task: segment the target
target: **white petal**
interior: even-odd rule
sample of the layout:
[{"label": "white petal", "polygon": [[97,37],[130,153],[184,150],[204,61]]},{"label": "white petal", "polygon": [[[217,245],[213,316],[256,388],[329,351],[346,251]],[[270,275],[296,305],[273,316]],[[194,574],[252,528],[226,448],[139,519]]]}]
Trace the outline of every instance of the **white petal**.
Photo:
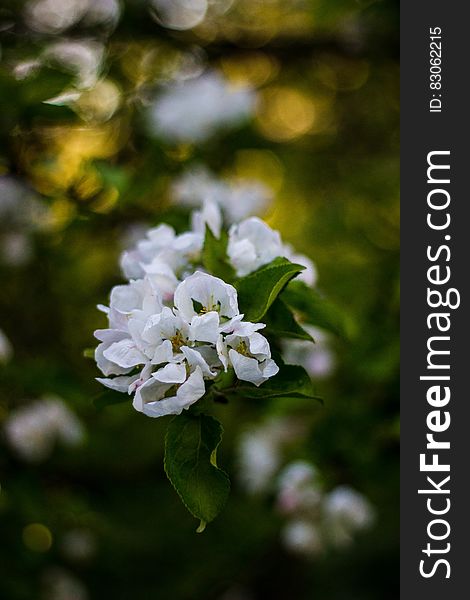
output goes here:
[{"label": "white petal", "polygon": [[128,333],[125,331],[113,329],[101,329],[94,332],[94,336],[99,340],[108,344],[119,341],[128,337]]},{"label": "white petal", "polygon": [[262,323],[255,323],[240,321],[242,322],[235,322],[232,329],[233,333],[240,337],[248,337],[252,335],[257,331],[266,327],[266,325]]},{"label": "white petal", "polygon": [[179,403],[182,408],[187,409],[191,405],[202,397],[205,393],[205,385],[201,368],[197,366],[194,372],[189,376],[187,380],[177,391],[177,398]]},{"label": "white petal", "polygon": [[193,341],[216,343],[219,333],[219,316],[217,312],[212,311],[202,315],[197,315],[192,318],[190,326],[190,339]]},{"label": "white petal", "polygon": [[201,369],[197,366],[196,369],[189,377],[186,382],[181,385],[178,390],[176,396],[165,398],[163,397],[165,393],[171,386],[154,381],[159,386],[154,386],[146,384],[139,389],[134,400],[134,407],[150,417],[156,417],[168,415],[176,415],[181,414],[182,410],[188,408],[205,394],[205,387]]},{"label": "white petal", "polygon": [[222,335],[219,335],[219,337],[216,344],[216,348],[219,359],[221,362],[223,366],[225,371],[227,371],[228,367],[228,351],[227,346]]},{"label": "white petal", "polygon": [[262,335],[256,332],[249,336],[248,341],[250,353],[255,356],[259,359],[262,360],[271,356],[269,343],[267,339]]},{"label": "white petal", "polygon": [[186,379],[187,374],[185,365],[182,363],[178,364],[170,363],[165,366],[156,372],[152,374],[152,377],[161,382],[170,384],[183,383]]},{"label": "white petal", "polygon": [[204,376],[210,378],[215,377],[217,373],[211,369],[205,359],[200,352],[186,346],[182,346],[181,350],[185,357],[192,370],[193,370],[198,366],[201,370]]},{"label": "white petal", "polygon": [[138,374],[133,376],[120,376],[112,378],[96,378],[96,380],[106,387],[116,391],[123,392],[128,392],[129,386],[133,384],[140,377]]},{"label": "white petal", "polygon": [[164,340],[160,345],[156,347],[153,358],[151,362],[156,365],[164,363],[169,362],[173,359],[173,352],[172,345],[170,340]]},{"label": "white petal", "polygon": [[142,297],[137,286],[132,284],[115,286],[111,291],[110,306],[119,312],[125,314],[130,313],[133,309],[141,307]]},{"label": "white petal", "polygon": [[270,358],[267,359],[267,360],[260,364],[263,373],[263,377],[268,378],[274,376],[279,372],[279,368],[277,364]]},{"label": "white petal", "polygon": [[112,375],[119,375],[128,373],[132,368],[123,368],[119,366],[113,362],[107,359],[104,355],[104,351],[108,349],[109,345],[110,344],[100,343],[95,350],[95,360],[99,369],[100,369],[103,374],[107,376]]},{"label": "white petal", "polygon": [[232,365],[235,371],[236,376],[241,380],[250,382],[258,386],[262,384],[267,379],[263,375],[258,362],[256,359],[244,356],[232,349],[229,349],[229,357]]},{"label": "white petal", "polygon": [[112,344],[102,352],[105,358],[123,368],[130,368],[147,362],[147,359],[141,351],[137,349],[132,339],[126,339]]},{"label": "white petal", "polygon": [[169,388],[172,387],[172,384],[164,384],[152,378],[150,378],[142,385],[136,391],[133,402],[133,406],[138,412],[143,412],[149,416],[161,416],[158,414],[152,414],[152,406],[156,404],[164,395]]}]

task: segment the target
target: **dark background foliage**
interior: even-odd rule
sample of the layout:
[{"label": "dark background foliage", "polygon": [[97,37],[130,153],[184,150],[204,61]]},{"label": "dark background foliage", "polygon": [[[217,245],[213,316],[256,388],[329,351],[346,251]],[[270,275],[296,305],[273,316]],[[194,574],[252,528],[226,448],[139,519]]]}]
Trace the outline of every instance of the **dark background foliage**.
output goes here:
[{"label": "dark background foliage", "polygon": [[[51,393],[61,397],[86,425],[86,442],[78,448],[57,448],[47,461],[31,465],[20,460],[2,436],[0,514],[0,597],[9,600],[56,598],[42,591],[53,568],[66,570],[84,583],[91,599],[252,600],[277,599],[384,600],[398,598],[398,69],[398,3],[388,0],[236,1],[221,15],[213,8],[201,25],[179,32],[158,23],[145,0],[118,2],[114,18],[93,24],[81,17],[65,28],[38,28],[31,9],[40,3],[3,0],[0,9],[1,52],[0,81],[0,174],[45,205],[48,213],[28,221],[18,203],[14,218],[0,212],[0,238],[6,239],[12,231],[26,232],[31,248],[29,261],[0,260],[0,326],[11,342],[15,354],[0,370],[0,419],[5,422],[14,408]],[[293,406],[250,402],[220,407],[217,411],[226,431],[218,462],[232,475],[233,491],[224,512],[200,535],[165,477],[161,460],[167,419],[152,420],[134,411],[128,403],[97,411],[92,401],[100,392],[95,364],[83,357],[83,349],[94,345],[93,330],[105,324],[96,307],[119,281],[118,256],[130,224],[169,221],[181,228],[187,216],[169,206],[169,182],[193,162],[203,162],[217,174],[257,177],[273,188],[276,196],[266,218],[296,248],[312,257],[319,270],[319,288],[342,308],[353,326],[348,338],[333,341],[339,364],[333,377],[316,385],[325,405]],[[318,464],[329,486],[349,483],[368,497],[378,513],[374,527],[358,536],[350,550],[328,552],[312,562],[288,554],[278,541],[282,519],[273,508],[272,498],[249,498],[237,483],[236,446],[239,433],[249,424],[272,414],[301,414],[309,431],[293,454]],[[172,144],[150,136],[144,108],[162,83],[186,62],[194,68],[203,63],[220,70],[230,79],[247,81],[256,88],[260,99],[253,119],[241,128],[221,133],[201,145]],[[98,42],[105,50],[97,79],[71,107],[43,103],[71,86],[77,88],[76,76],[46,54],[50,45],[60,40],[67,44],[84,38]],[[90,532],[96,549],[87,560],[74,560],[63,553],[63,536],[76,528]],[[23,532],[32,523],[43,525],[36,546]],[[48,0],[59,13],[65,5]]]}]

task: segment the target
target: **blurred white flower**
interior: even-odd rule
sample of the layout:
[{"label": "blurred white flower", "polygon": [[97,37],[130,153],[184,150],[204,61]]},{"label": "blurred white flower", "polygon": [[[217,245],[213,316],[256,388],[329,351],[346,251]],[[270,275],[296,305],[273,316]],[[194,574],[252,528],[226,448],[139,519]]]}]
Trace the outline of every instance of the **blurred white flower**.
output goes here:
[{"label": "blurred white flower", "polygon": [[276,257],[283,256],[283,246],[279,232],[273,230],[265,223],[260,219],[256,217],[251,217],[240,223],[232,225],[229,231],[229,240],[227,249],[227,253],[231,263],[239,276],[244,276],[252,272],[275,259]]},{"label": "blurred white flower", "polygon": [[120,13],[120,5],[118,0],[30,0],[25,7],[25,20],[30,27],[38,32],[51,34],[63,32],[80,22],[87,26],[94,26],[98,25],[110,28],[117,23]]},{"label": "blurred white flower", "polygon": [[324,517],[326,530],[333,544],[337,546],[345,546],[351,543],[353,534],[370,526],[374,519],[374,511],[368,500],[361,494],[348,486],[343,485],[337,487],[325,497],[324,504]]},{"label": "blurred white flower", "polygon": [[202,204],[202,208],[199,210],[192,211],[192,217],[191,222],[193,231],[203,235],[205,234],[206,224],[210,229],[215,237],[219,238],[220,236],[222,224],[222,215],[218,204],[207,198]]},{"label": "blurred white flower", "polygon": [[150,0],[155,10],[154,14],[157,20],[164,26],[170,29],[179,30],[188,30],[200,24],[205,18],[208,6],[207,0]]},{"label": "blurred white flower", "polygon": [[49,397],[16,409],[10,413],[4,424],[4,433],[11,448],[23,459],[30,462],[40,462],[47,459],[57,441],[66,446],[75,446],[81,444],[84,439],[84,430],[80,421],[61,399],[54,397]]},{"label": "blurred white flower", "polygon": [[0,176],[0,261],[13,267],[22,265],[28,262],[33,254],[33,247],[31,236],[34,232],[39,231],[45,226],[49,213],[48,208],[38,198],[35,194],[10,175]]},{"label": "blurred white flower", "polygon": [[296,439],[303,428],[295,420],[283,418],[270,418],[259,426],[251,428],[240,436],[238,447],[238,468],[239,480],[248,493],[256,494],[264,492],[272,486],[275,475],[281,465],[283,448],[285,444]]},{"label": "blurred white flower", "polygon": [[172,187],[171,193],[175,203],[184,206],[195,208],[201,207],[206,200],[218,204],[221,209],[226,223],[231,224],[238,222],[250,216],[262,214],[272,200],[272,191],[264,184],[256,180],[248,179],[221,180],[217,178],[204,167],[200,165],[188,170],[175,180]]},{"label": "blurred white flower", "polygon": [[47,46],[43,52],[43,59],[47,61],[53,61],[58,63],[64,68],[73,73],[76,77],[74,84],[76,88],[81,89],[92,88],[97,82],[101,71],[104,54],[104,45],[94,40],[84,40],[64,40],[52,43]]},{"label": "blurred white flower", "polygon": [[290,514],[298,512],[309,512],[316,511],[319,507],[322,496],[321,486],[318,480],[318,474],[316,468],[311,464],[305,461],[295,461],[286,466],[281,473],[278,480],[278,489],[277,504],[279,508],[283,513]]},{"label": "blurred white flower", "polygon": [[310,376],[317,379],[322,379],[331,376],[335,369],[336,365],[336,357],[330,345],[329,337],[323,330],[307,325],[303,325],[304,329],[314,338],[315,344],[308,341],[290,339],[283,340],[283,355],[286,362],[290,364],[299,364],[304,367]]},{"label": "blurred white flower", "polygon": [[284,527],[281,534],[283,545],[290,551],[296,554],[308,556],[314,556],[319,554],[323,549],[324,545],[321,533],[317,527],[311,521],[305,520],[291,520]]},{"label": "blurred white flower", "polygon": [[283,250],[283,255],[292,262],[303,266],[306,268],[295,278],[299,281],[302,281],[309,286],[315,286],[317,279],[317,271],[314,262],[308,257],[302,254],[296,253],[290,244],[285,244]]},{"label": "blurred white flower", "polygon": [[60,545],[62,554],[68,559],[74,561],[81,562],[89,560],[95,553],[96,549],[96,541],[94,535],[90,530],[82,528],[77,528],[67,531],[62,537]]},{"label": "blurred white flower", "polygon": [[8,362],[11,358],[13,354],[13,349],[11,344],[4,332],[0,328],[0,365]]},{"label": "blurred white flower", "polygon": [[163,91],[150,110],[149,114],[150,124],[155,134],[175,142],[203,142],[220,129],[237,125],[244,121],[253,113],[255,96],[251,90],[244,88],[232,88],[219,74],[212,72],[207,72],[196,78],[172,83]]},{"label": "blurred white flower", "polygon": [[85,585],[71,573],[63,568],[55,567],[51,567],[43,574],[43,595],[40,597],[44,600],[89,600],[89,595]]},{"label": "blurred white flower", "polygon": [[13,267],[18,267],[27,263],[30,261],[33,255],[33,246],[29,236],[24,232],[12,232],[10,233],[5,233],[1,239],[1,258],[4,263]]},{"label": "blurred white flower", "polygon": [[270,436],[261,431],[253,430],[242,435],[239,444],[239,478],[246,490],[250,493],[254,494],[262,492],[269,486],[272,478],[279,466],[281,459],[281,454],[279,449]]},{"label": "blurred white flower", "polygon": [[89,0],[31,0],[26,4],[25,11],[26,20],[30,27],[42,33],[58,33],[63,31],[70,27],[82,19],[86,13],[89,6]]}]

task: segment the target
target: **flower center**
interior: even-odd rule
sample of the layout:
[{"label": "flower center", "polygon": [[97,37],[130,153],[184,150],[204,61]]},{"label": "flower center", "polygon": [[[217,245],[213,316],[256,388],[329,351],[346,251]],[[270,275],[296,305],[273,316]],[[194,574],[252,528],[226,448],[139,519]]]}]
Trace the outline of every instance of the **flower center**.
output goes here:
[{"label": "flower center", "polygon": [[249,349],[248,348],[247,344],[243,339],[238,345],[236,349],[236,351],[240,354],[244,356],[250,357]]},{"label": "flower center", "polygon": [[186,344],[187,340],[184,337],[180,330],[176,330],[176,331],[175,335],[170,338],[170,339],[172,346],[173,352],[179,352],[182,346]]}]

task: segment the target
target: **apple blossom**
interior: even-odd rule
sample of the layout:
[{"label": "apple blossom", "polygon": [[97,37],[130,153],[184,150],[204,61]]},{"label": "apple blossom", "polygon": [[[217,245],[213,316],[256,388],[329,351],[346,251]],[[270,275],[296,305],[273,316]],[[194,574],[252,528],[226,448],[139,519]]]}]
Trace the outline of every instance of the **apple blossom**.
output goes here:
[{"label": "apple blossom", "polygon": [[260,219],[256,217],[251,217],[240,223],[232,225],[229,231],[229,239],[227,253],[231,263],[240,277],[248,274],[278,257],[283,255],[283,246],[279,232],[273,230],[265,223]]},{"label": "apple blossom", "polygon": [[204,141],[219,130],[241,123],[251,115],[254,107],[255,99],[254,93],[248,88],[232,87],[220,74],[213,72],[207,72],[195,78],[187,80],[172,82],[162,93],[150,110],[149,117],[150,124],[155,134],[173,142],[179,143],[184,142],[195,143]]}]

